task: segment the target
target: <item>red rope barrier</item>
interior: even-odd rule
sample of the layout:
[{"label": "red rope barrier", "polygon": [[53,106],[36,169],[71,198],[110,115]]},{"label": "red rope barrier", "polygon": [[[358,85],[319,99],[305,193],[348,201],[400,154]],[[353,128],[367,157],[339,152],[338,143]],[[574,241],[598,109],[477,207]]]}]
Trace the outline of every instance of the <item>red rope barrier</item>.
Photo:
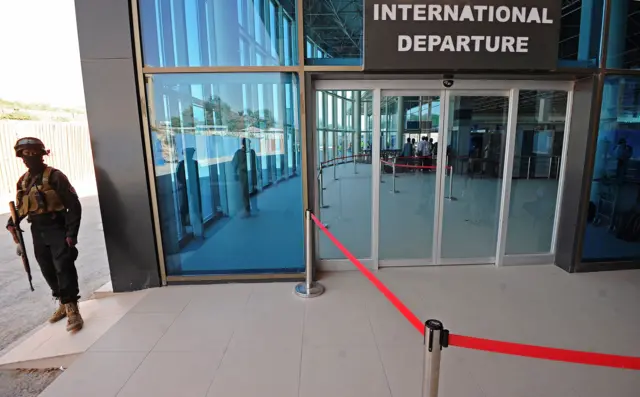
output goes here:
[{"label": "red rope barrier", "polygon": [[368,269],[343,246],[333,234],[328,231],[328,230],[313,213],[311,216],[318,229],[319,227],[333,243],[363,274],[401,313],[420,333],[424,335],[424,323],[404,305],[382,282],[375,277],[372,272]]},{"label": "red rope barrier", "polygon": [[449,346],[453,346],[496,353],[556,361],[597,366],[601,366],[625,369],[640,370],[640,357],[624,356],[569,350],[506,342],[473,337],[449,334]]},{"label": "red rope barrier", "polygon": [[[424,169],[435,169],[438,167],[436,166],[419,166],[404,164],[400,164],[396,163],[395,167],[399,168],[403,168]],[[381,162],[386,165],[393,166],[395,165],[393,163],[382,160],[381,161]],[[445,167],[447,170],[451,170],[452,168],[451,166],[447,166]]]},{"label": "red rope barrier", "polygon": [[371,155],[363,154],[359,154],[357,155],[353,155],[335,158],[319,163],[322,165],[335,162],[336,161],[340,160],[351,159],[355,157],[368,157]]},{"label": "red rope barrier", "polygon": [[[448,334],[448,346],[452,346],[495,353],[555,361],[633,370],[640,370],[640,357],[624,356],[562,349],[499,341],[453,334]],[[316,225],[333,243],[361,272],[401,313],[420,333],[424,336],[424,323],[413,313],[368,269],[343,246],[338,240],[320,221],[315,215],[311,214],[312,219]]]}]

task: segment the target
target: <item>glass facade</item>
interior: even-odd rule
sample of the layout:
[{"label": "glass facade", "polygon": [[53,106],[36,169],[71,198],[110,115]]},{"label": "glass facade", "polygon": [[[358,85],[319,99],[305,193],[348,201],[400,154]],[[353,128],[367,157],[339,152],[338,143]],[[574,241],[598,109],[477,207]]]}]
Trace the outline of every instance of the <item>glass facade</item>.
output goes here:
[{"label": "glass facade", "polygon": [[299,176],[301,153],[298,113],[298,85],[294,75],[277,73],[211,74],[157,74],[148,77],[147,91],[155,173],[166,267],[169,275],[227,274],[302,271],[303,263],[302,185]]},{"label": "glass facade", "polygon": [[607,52],[606,67],[616,69],[640,69],[640,3],[633,0],[611,0],[611,6],[608,36],[607,43]]},{"label": "glass facade", "polygon": [[586,227],[582,253],[584,261],[637,260],[640,256],[640,211],[640,116],[640,77],[609,76],[605,81],[595,154],[594,167],[590,193]]},{"label": "glass facade", "polygon": [[516,128],[515,147],[508,221],[508,231],[505,251],[506,255],[552,253],[552,240],[554,228],[564,141],[567,105],[567,92],[559,91],[521,91],[519,95],[518,116]]},{"label": "glass facade", "polygon": [[362,65],[363,41],[363,15],[364,0],[358,1],[328,1],[304,0],[303,8],[306,43],[305,63],[309,65],[351,65],[358,66]]},{"label": "glass facade", "polygon": [[[303,152],[299,108],[302,95],[297,80],[306,67],[363,66],[363,1],[303,1],[299,11],[296,0],[138,0],[139,25],[164,257],[168,275],[300,272],[303,268]],[[605,0],[557,0],[563,2],[557,67],[578,70],[583,75],[605,74],[600,116],[592,181],[587,188],[590,202],[581,258],[585,262],[640,259],[640,238],[636,239],[637,185],[635,128],[640,105],[640,78],[631,75],[640,63],[637,39],[640,22],[640,3],[632,0],[610,0],[610,14],[604,17]],[[464,257],[455,241],[472,229],[488,240],[467,257],[493,257],[496,237],[503,166],[504,148],[507,97],[452,96],[445,170],[455,181],[445,178],[442,192],[456,197],[463,210],[452,210],[454,200],[443,203],[441,257],[453,259]],[[314,147],[318,182],[321,214],[337,235],[360,258],[372,258],[371,221],[357,227],[352,220],[365,218],[372,210],[373,91],[327,90],[315,92],[315,128]],[[506,256],[554,253],[553,247],[568,99],[567,91],[520,91],[505,250]],[[432,212],[420,212],[433,206],[435,190],[428,182],[432,172],[424,167],[416,172],[423,182],[415,196],[396,195],[396,200],[410,200],[393,210],[393,195],[380,194],[378,259],[426,259],[432,256]],[[402,151],[406,143],[420,142],[425,134],[438,145],[440,97],[382,96],[380,106],[381,159],[385,162]],[[420,222],[425,233],[398,239],[395,224],[406,212],[413,214],[403,223]],[[321,235],[317,252],[321,259],[343,258],[333,245]],[[390,191],[389,167],[381,166],[380,191]],[[357,196],[344,193],[355,184],[362,184]],[[437,156],[428,161],[412,159],[421,166],[437,164]],[[408,176],[398,175],[399,190]],[[297,42],[300,28],[304,43]]]},{"label": "glass facade", "polygon": [[139,0],[139,7],[144,65],[152,67],[180,67],[233,66],[289,66],[298,64],[297,47],[297,33],[295,1],[289,0]]},{"label": "glass facade", "polygon": [[[318,184],[316,191],[319,196],[319,211],[322,220],[330,225],[335,236],[347,246],[357,258],[371,258],[371,224],[370,217],[372,208],[371,169],[371,155],[373,123],[372,116],[372,91],[316,91],[316,133]],[[340,259],[345,257],[325,235],[319,235],[319,258],[324,259]]]}]

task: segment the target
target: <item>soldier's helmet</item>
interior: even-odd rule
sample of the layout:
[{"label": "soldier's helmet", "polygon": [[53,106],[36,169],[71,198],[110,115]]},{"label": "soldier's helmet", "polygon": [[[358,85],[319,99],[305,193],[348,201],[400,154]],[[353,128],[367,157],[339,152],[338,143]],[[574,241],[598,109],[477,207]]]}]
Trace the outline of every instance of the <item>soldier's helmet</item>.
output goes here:
[{"label": "soldier's helmet", "polygon": [[32,137],[27,137],[23,138],[19,138],[14,147],[15,152],[17,157],[23,157],[23,151],[27,149],[31,149],[41,154],[39,155],[46,155],[50,153],[45,147],[44,143],[40,139]]}]

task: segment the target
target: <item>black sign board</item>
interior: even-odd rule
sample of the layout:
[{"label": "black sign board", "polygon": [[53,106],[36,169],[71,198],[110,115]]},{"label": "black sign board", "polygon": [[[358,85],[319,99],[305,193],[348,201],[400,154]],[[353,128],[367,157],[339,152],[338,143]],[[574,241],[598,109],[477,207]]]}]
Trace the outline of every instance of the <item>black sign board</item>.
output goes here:
[{"label": "black sign board", "polygon": [[548,70],[556,68],[561,14],[561,1],[557,0],[447,0],[404,0],[365,0],[364,20],[365,26],[364,70],[497,70]]}]

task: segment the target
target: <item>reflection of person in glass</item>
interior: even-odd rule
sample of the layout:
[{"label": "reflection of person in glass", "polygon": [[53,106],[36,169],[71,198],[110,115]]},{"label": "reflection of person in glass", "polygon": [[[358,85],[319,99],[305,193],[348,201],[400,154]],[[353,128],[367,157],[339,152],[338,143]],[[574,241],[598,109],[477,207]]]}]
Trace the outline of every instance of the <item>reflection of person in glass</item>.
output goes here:
[{"label": "reflection of person in glass", "polygon": [[[239,181],[244,209],[244,216],[250,216],[252,210],[257,213],[258,209],[256,200],[251,200],[250,193],[252,191],[254,194],[254,198],[257,193],[257,169],[256,154],[254,150],[249,147],[250,141],[245,138],[242,138],[242,147],[235,152],[232,162],[236,175],[236,180]],[[249,167],[251,171],[251,175],[249,175]],[[249,188],[251,183],[251,190]]]},{"label": "reflection of person in glass", "polygon": [[627,144],[626,139],[621,138],[618,143],[614,150],[615,152],[615,157],[617,161],[616,172],[617,179],[620,181],[623,181],[626,175],[628,168],[629,162],[633,155],[633,150],[631,146]]},{"label": "reflection of person in glass", "polygon": [[[194,167],[188,170],[195,169],[195,176],[189,175],[189,179],[194,178],[195,181],[199,181],[199,171],[198,162],[194,158],[196,150],[193,148],[186,148],[184,154],[184,158],[179,162],[177,170],[177,177],[180,199],[181,199],[180,206],[181,219],[184,226],[187,226],[191,224],[189,208],[188,190],[187,185],[188,182],[186,173],[185,160],[194,163]],[[198,199],[200,196],[200,183],[196,183]],[[200,209],[199,213],[202,213],[201,208]],[[199,199],[200,206],[201,207],[201,202]]]}]

